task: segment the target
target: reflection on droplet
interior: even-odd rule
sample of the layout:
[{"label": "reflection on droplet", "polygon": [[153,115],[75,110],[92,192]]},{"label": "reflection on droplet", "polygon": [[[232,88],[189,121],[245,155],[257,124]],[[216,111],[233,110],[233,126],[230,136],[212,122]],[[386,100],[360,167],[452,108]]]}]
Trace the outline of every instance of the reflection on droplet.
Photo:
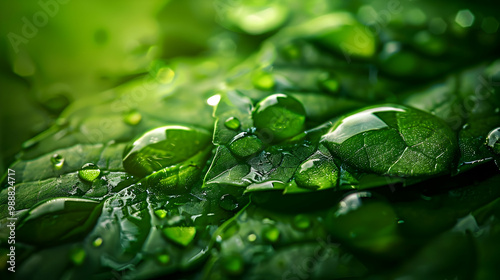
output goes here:
[{"label": "reflection on droplet", "polygon": [[463,9],[465,10],[461,10],[456,14],[455,21],[455,22],[463,28],[472,26],[474,22],[475,18],[474,14],[469,10],[467,9]]},{"label": "reflection on droplet", "polygon": [[229,145],[229,149],[231,152],[239,157],[245,158],[256,154],[260,152],[265,148],[261,140],[257,136],[253,135],[249,135],[245,132],[239,134],[233,138]]},{"label": "reflection on droplet", "polygon": [[212,96],[207,99],[207,104],[211,106],[216,106],[220,102],[221,96],[222,95],[217,94]]},{"label": "reflection on droplet", "polygon": [[52,165],[54,169],[59,170],[63,167],[64,163],[64,158],[59,154],[54,154],[51,158],[50,160]]},{"label": "reflection on droplet", "polygon": [[138,112],[137,111],[133,111],[131,112],[130,112],[124,116],[124,122],[130,125],[135,125],[139,124],[142,119],[142,115]]},{"label": "reflection on droplet", "polygon": [[489,132],[489,133],[486,139],[486,143],[487,145],[495,154],[500,155],[500,140],[499,142],[500,136],[500,127],[498,128],[496,128]]},{"label": "reflection on droplet", "polygon": [[234,117],[229,117],[229,118],[225,120],[224,124],[228,129],[235,130],[239,129],[240,125],[241,125],[239,119]]},{"label": "reflection on droplet", "polygon": [[101,171],[98,166],[92,163],[87,163],[82,166],[82,167],[78,172],[80,178],[83,180],[90,182],[94,181],[99,175],[100,175]]}]

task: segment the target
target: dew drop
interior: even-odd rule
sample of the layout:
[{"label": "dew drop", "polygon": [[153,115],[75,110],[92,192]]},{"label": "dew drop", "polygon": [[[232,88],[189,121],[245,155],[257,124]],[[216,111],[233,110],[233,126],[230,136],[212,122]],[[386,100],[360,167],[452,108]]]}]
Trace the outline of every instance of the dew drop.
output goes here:
[{"label": "dew drop", "polygon": [[239,134],[233,138],[229,145],[229,150],[234,154],[239,157],[245,158],[256,154],[262,151],[264,148],[262,141],[258,137],[254,135],[249,135],[245,132]]},{"label": "dew drop", "polygon": [[229,117],[229,118],[225,120],[224,124],[228,129],[235,130],[239,129],[241,124],[240,123],[239,119],[234,117]]},{"label": "dew drop", "polygon": [[50,160],[52,165],[55,170],[61,170],[64,164],[64,157],[63,157],[59,154],[54,154],[51,158]]},{"label": "dew drop", "polygon": [[82,166],[82,168],[78,172],[80,178],[85,181],[92,182],[100,175],[101,171],[98,167],[98,166],[92,163],[87,163]]}]

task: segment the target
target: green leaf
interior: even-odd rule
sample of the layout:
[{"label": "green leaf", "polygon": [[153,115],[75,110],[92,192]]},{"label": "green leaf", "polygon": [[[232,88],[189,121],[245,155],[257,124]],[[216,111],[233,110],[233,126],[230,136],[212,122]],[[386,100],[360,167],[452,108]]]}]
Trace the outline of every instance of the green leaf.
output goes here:
[{"label": "green leaf", "polygon": [[457,140],[452,130],[441,120],[424,112],[402,106],[388,104],[363,109],[348,115],[338,121],[322,139],[321,143],[327,147],[333,155],[352,167],[371,173],[394,176],[406,177],[435,175],[450,172],[457,148]]}]

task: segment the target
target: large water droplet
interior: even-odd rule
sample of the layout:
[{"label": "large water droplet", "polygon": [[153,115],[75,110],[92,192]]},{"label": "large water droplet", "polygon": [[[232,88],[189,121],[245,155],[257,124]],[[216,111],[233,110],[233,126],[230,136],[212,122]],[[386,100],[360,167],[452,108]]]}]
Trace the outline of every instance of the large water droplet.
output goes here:
[{"label": "large water droplet", "polygon": [[163,233],[165,237],[166,237],[170,240],[180,245],[185,246],[189,245],[193,240],[196,234],[196,228],[194,227],[168,227],[163,229]]},{"label": "large water droplet", "polygon": [[139,124],[142,119],[142,115],[139,112],[135,111],[131,111],[133,112],[130,112],[124,116],[124,122],[128,124],[133,126]]},{"label": "large water droplet", "polygon": [[80,178],[83,180],[90,182],[92,182],[100,175],[101,171],[98,167],[98,166],[92,163],[87,163],[82,166],[82,167],[78,172]]},{"label": "large water droplet", "polygon": [[237,209],[238,207],[238,202],[236,198],[232,195],[228,194],[226,194],[222,196],[219,203],[219,206],[225,210],[229,211],[233,211]]},{"label": "large water droplet", "polygon": [[253,113],[254,125],[259,133],[268,133],[273,142],[278,142],[299,134],[304,130],[305,116],[305,110],[303,106],[299,101],[292,97],[284,94],[275,94],[265,98],[257,104]]},{"label": "large water droplet", "polygon": [[230,142],[229,147],[230,151],[234,154],[238,156],[243,158],[251,156],[256,154],[263,150],[264,146],[262,142],[258,137],[254,135],[250,135],[245,132],[243,132],[234,137],[232,141]]},{"label": "large water droplet", "polygon": [[231,118],[226,119],[224,123],[224,124],[228,129],[235,130],[239,129],[241,124],[240,123],[239,119],[234,117],[229,117]]},{"label": "large water droplet", "polygon": [[130,173],[141,176],[145,176],[150,174],[165,167],[171,166],[193,156],[207,146],[211,141],[211,134],[207,131],[201,129],[191,128],[183,126],[164,126],[147,132],[136,140],[128,147],[125,150],[123,161],[124,168]]},{"label": "large water droplet", "polygon": [[500,140],[499,142],[500,136],[500,128],[496,128],[489,132],[489,133],[486,139],[486,143],[487,145],[495,154],[500,155]]},{"label": "large water droplet", "polygon": [[337,182],[339,174],[339,169],[332,160],[321,154],[317,153],[309,158],[304,162],[300,165],[295,174],[295,181],[299,187],[303,188],[312,189],[324,189],[333,187],[337,186]]},{"label": "large water droplet", "polygon": [[50,160],[52,165],[55,170],[61,170],[64,164],[64,157],[59,154],[54,154],[51,158]]},{"label": "large water droplet", "polygon": [[329,149],[333,156],[339,158],[351,166],[367,172],[385,175],[404,176],[422,176],[438,174],[448,172],[454,159],[458,144],[454,133],[449,126],[440,119],[432,115],[422,111],[397,105],[388,104],[375,107],[368,107],[352,113],[339,120],[322,139],[321,143]]}]

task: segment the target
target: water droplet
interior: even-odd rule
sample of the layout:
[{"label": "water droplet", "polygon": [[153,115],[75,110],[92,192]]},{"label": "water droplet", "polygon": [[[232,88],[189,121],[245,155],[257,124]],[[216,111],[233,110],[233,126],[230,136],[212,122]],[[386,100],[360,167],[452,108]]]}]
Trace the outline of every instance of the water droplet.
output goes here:
[{"label": "water droplet", "polygon": [[464,28],[472,26],[474,22],[475,18],[474,14],[469,10],[467,9],[463,9],[465,10],[461,10],[456,14],[455,21],[457,24]]},{"label": "water droplet", "polygon": [[84,249],[80,247],[76,247],[71,250],[70,255],[71,260],[74,264],[78,266],[82,265],[85,259],[86,255],[86,253]]},{"label": "water droplet", "polygon": [[163,229],[163,233],[166,238],[180,245],[185,246],[189,245],[193,240],[196,234],[196,228],[194,227],[168,227]]},{"label": "water droplet", "polygon": [[229,211],[233,211],[237,209],[238,207],[238,202],[236,198],[232,195],[228,194],[226,194],[222,196],[219,203],[219,206],[225,210]]},{"label": "water droplet", "polygon": [[280,236],[280,231],[277,227],[273,226],[269,226],[265,228],[264,227],[262,234],[265,240],[271,243],[273,243],[277,242]]},{"label": "water droplet", "polygon": [[321,155],[316,155],[318,154],[312,156],[300,165],[295,174],[295,181],[299,187],[303,188],[312,189],[324,189],[334,187],[337,185],[337,181],[339,173],[339,169],[338,168],[333,161],[320,154]]},{"label": "water droplet", "polygon": [[238,156],[243,158],[251,156],[256,154],[260,152],[265,148],[262,142],[258,137],[254,135],[250,135],[245,132],[243,132],[234,137],[230,143],[229,148],[232,153]]},{"label": "water droplet", "polygon": [[123,163],[125,170],[132,174],[142,176],[146,176],[156,171],[183,161],[193,156],[211,143],[211,134],[203,129],[191,128],[183,126],[164,126],[147,132],[141,136],[125,149]]},{"label": "water droplet", "polygon": [[165,265],[169,263],[170,261],[170,256],[167,254],[161,254],[157,256],[157,260],[160,264]]},{"label": "water droplet", "polygon": [[50,160],[52,165],[55,168],[53,169],[59,170],[63,167],[64,163],[64,158],[59,154],[54,154],[51,158]]},{"label": "water droplet", "polygon": [[274,77],[271,73],[263,72],[259,72],[255,74],[254,74],[252,78],[252,82],[255,87],[259,89],[266,90],[271,90],[275,85]]},{"label": "water droplet", "polygon": [[103,243],[103,239],[101,237],[97,237],[97,239],[96,237],[92,243],[92,246],[96,247],[96,248],[101,246]]},{"label": "water droplet", "polygon": [[137,111],[134,111],[130,112],[124,116],[124,122],[128,124],[133,126],[138,124],[140,123],[142,119],[142,115],[138,112]]},{"label": "water droplet", "polygon": [[312,223],[309,217],[303,214],[298,214],[300,215],[296,215],[293,219],[293,225],[296,229],[301,230],[306,230],[310,228]]},{"label": "water droplet", "polygon": [[83,180],[90,182],[92,182],[100,175],[101,171],[98,167],[98,166],[92,163],[87,163],[82,166],[81,170],[78,171],[79,177]]},{"label": "water droplet", "polygon": [[250,242],[252,242],[256,241],[257,237],[257,235],[253,233],[252,233],[247,236],[247,240]]},{"label": "water droplet", "polygon": [[167,215],[167,211],[162,209],[157,209],[159,210],[155,210],[154,212],[157,217],[161,219],[165,218]]},{"label": "water droplet", "polygon": [[489,133],[486,139],[486,143],[487,145],[495,154],[500,155],[500,140],[499,142],[500,136],[500,128],[496,128],[489,132]]},{"label": "water droplet", "polygon": [[284,94],[274,94],[267,97],[258,103],[253,113],[254,124],[258,132],[267,131],[272,137],[272,141],[277,142],[287,139],[300,133],[304,130],[305,118],[305,110],[303,106],[299,101],[292,97]]},{"label": "water droplet", "polygon": [[275,2],[270,2],[254,1],[254,3],[249,5],[227,5],[221,23],[229,28],[234,27],[249,34],[256,35],[266,33],[276,29],[285,23],[289,13],[289,9],[285,5]]},{"label": "water droplet", "polygon": [[228,129],[235,130],[239,129],[241,124],[240,123],[239,119],[234,117],[229,117],[231,118],[226,119],[224,123],[224,124]]}]

